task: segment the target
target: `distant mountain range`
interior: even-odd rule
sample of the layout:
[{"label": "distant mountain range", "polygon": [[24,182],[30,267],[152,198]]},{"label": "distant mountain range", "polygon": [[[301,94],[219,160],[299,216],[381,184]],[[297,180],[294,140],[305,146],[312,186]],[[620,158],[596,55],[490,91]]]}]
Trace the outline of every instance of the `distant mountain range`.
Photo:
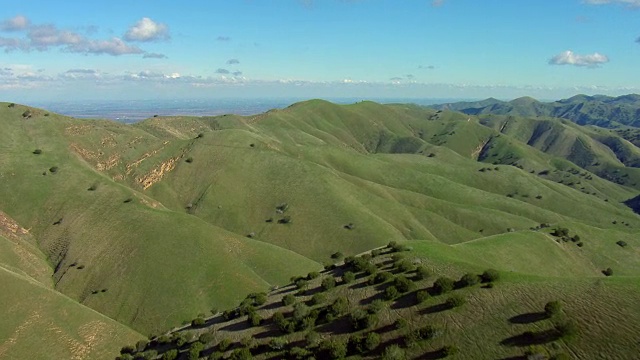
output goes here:
[{"label": "distant mountain range", "polygon": [[497,115],[514,115],[530,117],[551,117],[567,119],[581,125],[595,125],[610,128],[616,128],[624,126],[640,127],[640,95],[636,94],[623,95],[625,96],[614,97],[599,95],[593,96],[577,95],[567,99],[551,102],[541,102],[530,97],[523,97],[510,101],[503,101],[492,98],[475,102],[460,102],[435,105],[430,107],[439,110],[449,109],[472,115],[492,114]]}]

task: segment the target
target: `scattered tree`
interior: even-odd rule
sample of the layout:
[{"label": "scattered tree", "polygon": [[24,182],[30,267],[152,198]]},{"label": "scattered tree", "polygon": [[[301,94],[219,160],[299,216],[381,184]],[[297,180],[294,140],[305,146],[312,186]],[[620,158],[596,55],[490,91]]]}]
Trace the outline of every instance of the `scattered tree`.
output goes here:
[{"label": "scattered tree", "polygon": [[487,283],[494,282],[498,280],[499,280],[500,276],[499,272],[497,270],[493,269],[488,269],[483,272],[481,276],[482,282]]},{"label": "scattered tree", "polygon": [[416,294],[416,300],[418,304],[422,303],[426,301],[430,298],[430,293],[429,295],[428,291],[422,290],[423,291],[418,291]]},{"label": "scattered tree", "polygon": [[334,288],[336,284],[335,279],[333,276],[331,276],[323,278],[321,285],[324,290],[330,290]]},{"label": "scattered tree", "polygon": [[443,294],[451,291],[454,287],[454,282],[452,279],[445,277],[440,277],[434,282],[433,287],[436,294]]},{"label": "scattered tree", "polygon": [[463,275],[459,281],[460,286],[462,287],[466,287],[473,286],[479,283],[480,283],[481,279],[478,275],[471,273],[467,273]]},{"label": "scattered tree", "polygon": [[466,301],[465,298],[459,295],[451,295],[445,302],[446,306],[449,308],[454,308],[459,307],[465,304]]},{"label": "scattered tree", "polygon": [[385,289],[384,296],[387,300],[392,300],[398,297],[400,294],[396,287],[392,285],[393,286],[389,286]]},{"label": "scattered tree", "polygon": [[355,274],[349,270],[342,275],[342,281],[346,284],[348,284],[354,281],[355,279]]}]

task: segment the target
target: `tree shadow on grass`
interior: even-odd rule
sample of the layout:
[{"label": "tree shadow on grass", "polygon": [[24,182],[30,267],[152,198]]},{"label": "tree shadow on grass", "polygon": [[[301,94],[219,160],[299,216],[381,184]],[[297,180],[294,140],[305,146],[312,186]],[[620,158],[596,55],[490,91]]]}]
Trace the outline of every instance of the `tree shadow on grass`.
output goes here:
[{"label": "tree shadow on grass", "polygon": [[220,330],[231,331],[240,331],[248,329],[250,326],[246,320],[247,319],[243,319],[243,320],[230,324],[220,328]]},{"label": "tree shadow on grass", "polygon": [[442,359],[447,357],[448,356],[445,350],[443,349],[438,349],[438,350],[427,352],[415,358],[415,359],[424,360],[429,360]]},{"label": "tree shadow on grass", "polygon": [[288,293],[298,289],[294,286],[296,285],[288,285],[284,287],[277,290],[272,293],[272,295],[276,295]]},{"label": "tree shadow on grass", "polygon": [[420,309],[420,314],[424,315],[437,313],[441,312],[452,309],[451,308],[451,307],[445,303],[440,303],[442,304],[438,304],[430,306],[421,310]]},{"label": "tree shadow on grass", "polygon": [[413,291],[404,294],[400,297],[396,299],[392,305],[389,307],[392,309],[402,309],[410,307],[415,305],[416,303],[416,293],[417,292]]},{"label": "tree shadow on grass", "polygon": [[374,300],[384,300],[384,296],[383,293],[379,292],[377,292],[369,297],[362,299],[359,301],[360,305],[367,305],[371,304]]},{"label": "tree shadow on grass", "polygon": [[334,335],[347,334],[353,332],[351,321],[350,321],[348,316],[344,316],[329,323],[324,324],[318,327],[317,328],[317,332],[322,333],[329,333]]},{"label": "tree shadow on grass", "polygon": [[377,333],[379,334],[382,334],[396,330],[397,328],[395,323],[392,323],[378,328],[373,331]]},{"label": "tree shadow on grass", "polygon": [[280,336],[283,334],[278,328],[274,326],[270,326],[264,331],[256,334],[252,336],[252,337],[256,339],[273,338]]},{"label": "tree shadow on grass", "polygon": [[528,324],[533,323],[547,319],[548,319],[548,316],[543,312],[534,312],[530,313],[527,313],[514,316],[509,319],[509,322],[513,324]]},{"label": "tree shadow on grass", "polygon": [[526,331],[521,334],[510,337],[505,339],[499,343],[504,346],[517,347],[523,347],[533,345],[540,345],[555,341],[560,338],[560,334],[554,329],[549,329],[551,330],[547,330],[536,332]]}]

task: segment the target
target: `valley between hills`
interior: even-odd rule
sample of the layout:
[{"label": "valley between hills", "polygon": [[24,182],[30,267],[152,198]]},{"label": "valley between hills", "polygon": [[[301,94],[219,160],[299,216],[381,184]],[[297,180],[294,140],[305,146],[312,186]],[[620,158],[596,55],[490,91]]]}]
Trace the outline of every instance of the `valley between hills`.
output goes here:
[{"label": "valley between hills", "polygon": [[640,352],[640,216],[640,95],[613,97],[581,95],[547,104],[531,98],[445,104],[429,107],[407,104],[381,104],[365,101],[343,106],[315,99],[251,116],[158,116],[130,125],[112,121],[76,119],[20,104],[0,103],[0,273],[4,289],[0,294],[4,315],[0,328],[0,358],[13,359],[176,359],[386,358],[392,359],[634,359]]}]

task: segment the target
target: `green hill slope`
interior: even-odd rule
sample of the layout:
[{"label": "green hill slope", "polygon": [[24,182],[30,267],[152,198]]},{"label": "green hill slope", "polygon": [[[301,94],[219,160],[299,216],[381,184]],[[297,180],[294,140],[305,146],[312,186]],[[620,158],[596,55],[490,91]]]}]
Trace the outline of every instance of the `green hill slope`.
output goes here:
[{"label": "green hill slope", "polygon": [[[335,253],[358,254],[394,241],[411,241],[418,246],[430,246],[452,263],[493,264],[501,270],[514,272],[514,278],[568,281],[602,277],[601,271],[610,266],[622,277],[637,277],[640,267],[636,250],[640,218],[623,202],[638,196],[635,162],[640,151],[616,132],[579,126],[556,119],[492,115],[476,116],[409,105],[384,105],[368,102],[339,106],[319,99],[254,116],[182,117],[153,118],[134,125],[73,119],[41,110],[0,104],[0,147],[1,209],[21,229],[29,229],[25,246],[4,240],[0,260],[12,273],[35,278],[72,299],[147,335],[177,325],[202,313],[236,304],[248,294],[286,283],[291,276],[319,270]],[[581,235],[581,245],[556,239],[545,232],[531,232],[543,223],[564,226]],[[527,106],[534,100],[518,99],[517,106]],[[30,263],[46,262],[51,272]],[[615,241],[631,244],[623,250]]]}]

